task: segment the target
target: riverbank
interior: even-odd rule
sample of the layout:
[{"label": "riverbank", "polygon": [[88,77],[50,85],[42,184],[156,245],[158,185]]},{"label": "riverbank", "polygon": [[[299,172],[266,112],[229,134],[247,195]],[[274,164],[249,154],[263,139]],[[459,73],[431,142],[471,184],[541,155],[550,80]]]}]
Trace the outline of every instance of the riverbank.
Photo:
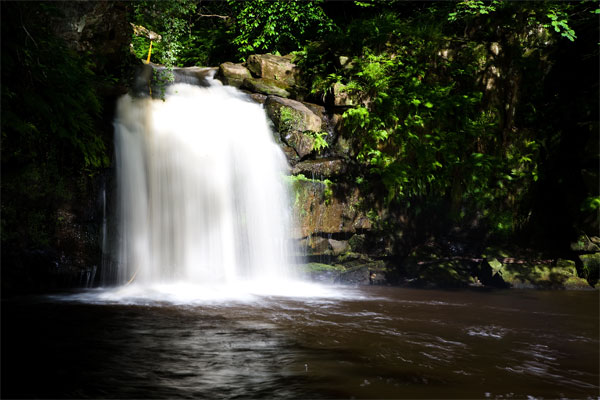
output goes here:
[{"label": "riverbank", "polygon": [[386,285],[422,288],[483,288],[514,289],[583,290],[597,288],[600,259],[597,237],[581,236],[579,240],[571,245],[571,258],[548,258],[541,254],[530,250],[517,248],[498,248],[488,247],[482,253],[474,254],[462,251],[460,246],[449,246],[445,249],[432,241],[416,248],[408,255],[402,258],[382,257],[372,257],[367,254],[350,252],[335,256],[331,251],[325,252],[319,257],[313,257],[314,261],[301,266],[304,275],[317,282],[356,285]]}]

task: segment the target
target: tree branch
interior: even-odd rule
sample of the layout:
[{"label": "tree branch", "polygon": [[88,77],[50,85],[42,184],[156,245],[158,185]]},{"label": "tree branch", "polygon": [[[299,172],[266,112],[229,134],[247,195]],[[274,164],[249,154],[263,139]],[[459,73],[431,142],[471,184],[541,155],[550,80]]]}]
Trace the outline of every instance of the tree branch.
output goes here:
[{"label": "tree branch", "polygon": [[214,17],[224,19],[228,19],[231,17],[227,16],[220,15],[214,14],[197,14],[198,17]]}]

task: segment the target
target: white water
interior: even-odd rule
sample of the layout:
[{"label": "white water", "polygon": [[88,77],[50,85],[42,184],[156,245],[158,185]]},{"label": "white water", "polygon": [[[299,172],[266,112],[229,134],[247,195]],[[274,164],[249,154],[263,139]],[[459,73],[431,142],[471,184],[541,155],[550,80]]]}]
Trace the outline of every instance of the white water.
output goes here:
[{"label": "white water", "polygon": [[246,286],[262,287],[267,284],[281,292],[281,282],[290,282],[295,276],[290,258],[291,209],[284,177],[287,167],[283,153],[275,143],[265,114],[259,105],[250,102],[232,88],[215,85],[207,88],[179,84],[168,87],[165,99],[136,98],[127,95],[119,99],[115,127],[118,195],[118,237],[115,256],[118,266],[118,282],[123,285],[132,282],[127,289],[121,289],[123,296],[138,295],[138,290],[180,292],[186,298],[194,297],[189,291],[220,292],[216,287],[239,291]]}]

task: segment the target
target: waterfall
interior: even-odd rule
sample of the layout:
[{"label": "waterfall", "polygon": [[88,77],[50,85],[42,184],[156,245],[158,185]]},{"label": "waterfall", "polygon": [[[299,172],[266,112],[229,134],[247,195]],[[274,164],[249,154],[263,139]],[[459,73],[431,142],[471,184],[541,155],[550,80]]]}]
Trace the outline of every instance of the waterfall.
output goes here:
[{"label": "waterfall", "polygon": [[234,88],[222,86],[210,78],[210,86],[202,87],[179,83],[168,87],[163,99],[126,95],[118,100],[115,124],[115,139],[117,174],[117,238],[113,255],[118,265],[118,282],[123,285],[133,281],[137,285],[179,282],[202,284],[291,279],[294,275],[290,257],[294,253],[290,250],[291,215],[288,191],[284,177],[288,167],[283,153],[274,141],[272,132],[263,109]]}]

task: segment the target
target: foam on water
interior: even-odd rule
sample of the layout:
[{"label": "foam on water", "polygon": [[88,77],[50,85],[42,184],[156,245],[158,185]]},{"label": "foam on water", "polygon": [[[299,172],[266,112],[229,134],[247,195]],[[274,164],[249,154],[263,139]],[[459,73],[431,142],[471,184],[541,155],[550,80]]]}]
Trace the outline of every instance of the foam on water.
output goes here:
[{"label": "foam on water", "polygon": [[297,299],[310,302],[326,302],[332,300],[365,299],[363,295],[358,294],[351,288],[342,288],[295,280],[284,281],[280,280],[249,280],[235,282],[208,284],[201,284],[182,282],[158,283],[152,284],[138,283],[110,288],[104,288],[88,289],[82,292],[68,295],[50,295],[49,298],[60,301],[107,304],[150,305],[156,306],[165,305],[206,305],[215,304],[224,305],[242,303],[249,303],[266,304],[269,300],[278,298]]}]

